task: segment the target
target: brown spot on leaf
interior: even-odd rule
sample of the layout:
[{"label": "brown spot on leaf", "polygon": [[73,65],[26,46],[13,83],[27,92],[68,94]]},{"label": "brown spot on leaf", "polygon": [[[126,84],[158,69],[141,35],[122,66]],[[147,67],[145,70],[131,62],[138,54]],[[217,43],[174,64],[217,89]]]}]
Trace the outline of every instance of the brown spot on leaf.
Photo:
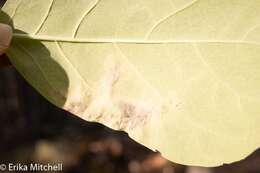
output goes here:
[{"label": "brown spot on leaf", "polygon": [[153,111],[150,106],[152,106],[145,103],[139,102],[138,101],[135,103],[124,102],[120,105],[122,112],[122,114],[120,122],[120,129],[125,130],[131,130],[139,126],[141,126],[147,123],[148,118],[152,116],[153,112],[151,111]]}]

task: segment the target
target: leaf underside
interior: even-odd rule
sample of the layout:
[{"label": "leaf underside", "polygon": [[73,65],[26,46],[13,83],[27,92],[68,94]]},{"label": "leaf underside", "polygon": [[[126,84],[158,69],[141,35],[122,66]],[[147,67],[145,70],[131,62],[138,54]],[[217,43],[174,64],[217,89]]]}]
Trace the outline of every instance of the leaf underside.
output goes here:
[{"label": "leaf underside", "polygon": [[260,0],[227,0],[104,0],[8,0],[4,7],[0,18],[2,22],[8,23],[15,28],[13,42],[8,52],[12,62],[18,70],[43,96],[56,105],[88,121],[95,121],[117,130],[124,130],[135,140],[151,149],[160,151],[164,157],[172,161],[188,165],[215,166],[240,160],[245,157],[260,146],[260,44]]}]

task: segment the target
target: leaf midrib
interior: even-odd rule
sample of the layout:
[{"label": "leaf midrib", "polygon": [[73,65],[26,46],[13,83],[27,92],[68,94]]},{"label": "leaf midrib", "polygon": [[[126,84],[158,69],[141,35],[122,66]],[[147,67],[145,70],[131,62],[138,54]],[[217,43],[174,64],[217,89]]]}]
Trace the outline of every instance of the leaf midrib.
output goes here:
[{"label": "leaf midrib", "polygon": [[13,36],[15,38],[29,39],[43,41],[48,41],[53,42],[51,41],[65,42],[84,43],[108,43],[137,44],[176,44],[195,43],[210,43],[215,44],[219,43],[226,44],[247,44],[256,45],[260,46],[260,43],[254,41],[238,40],[140,40],[142,39],[138,40],[131,39],[133,40],[121,39],[117,39],[119,38],[113,39],[86,39],[88,38],[82,39],[78,38],[62,37],[47,36],[41,35],[33,35],[17,33],[14,33]]}]

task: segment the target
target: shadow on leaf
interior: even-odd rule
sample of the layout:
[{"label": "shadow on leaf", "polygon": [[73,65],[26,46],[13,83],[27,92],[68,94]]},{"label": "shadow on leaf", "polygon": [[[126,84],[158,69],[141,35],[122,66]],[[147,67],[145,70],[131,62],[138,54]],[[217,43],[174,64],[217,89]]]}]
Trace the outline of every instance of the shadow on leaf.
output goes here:
[{"label": "shadow on leaf", "polygon": [[[54,57],[52,57],[47,47],[43,43],[38,40],[32,40],[21,38],[13,38],[10,48],[7,53],[9,58],[12,63],[25,79],[45,97],[52,103],[59,107],[63,107],[66,101],[67,93],[69,84],[69,80],[67,75],[62,66],[54,60]],[[25,32],[15,29],[13,25],[12,19],[5,13],[2,10],[1,13],[0,22],[8,24],[14,28],[15,33],[26,34]]]}]

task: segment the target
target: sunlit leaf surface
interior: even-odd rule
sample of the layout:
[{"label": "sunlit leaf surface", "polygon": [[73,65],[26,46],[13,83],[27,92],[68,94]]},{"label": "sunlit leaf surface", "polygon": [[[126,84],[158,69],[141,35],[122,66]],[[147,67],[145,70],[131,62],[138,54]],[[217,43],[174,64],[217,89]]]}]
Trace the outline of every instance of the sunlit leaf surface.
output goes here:
[{"label": "sunlit leaf surface", "polygon": [[20,73],[44,96],[53,103],[88,121],[95,121],[117,130],[124,130],[135,140],[151,149],[160,151],[164,157],[172,161],[184,164],[206,166],[214,166],[241,160],[260,146],[260,0],[254,0],[105,0],[8,0],[4,7],[0,18],[2,22],[11,24],[15,29],[13,43],[8,53],[13,63]]}]

